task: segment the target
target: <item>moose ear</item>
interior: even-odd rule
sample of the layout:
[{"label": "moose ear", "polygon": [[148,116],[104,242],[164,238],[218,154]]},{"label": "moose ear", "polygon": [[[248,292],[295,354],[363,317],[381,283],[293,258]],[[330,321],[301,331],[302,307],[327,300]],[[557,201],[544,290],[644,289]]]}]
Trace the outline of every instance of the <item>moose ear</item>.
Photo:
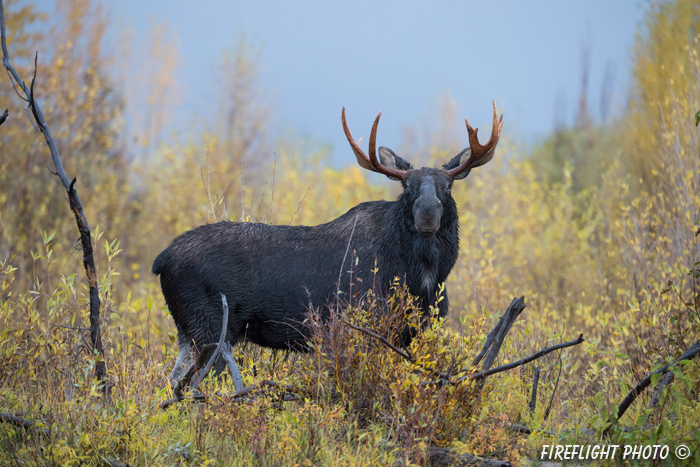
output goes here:
[{"label": "moose ear", "polygon": [[[467,161],[471,155],[471,148],[466,148],[462,150],[462,151],[446,164],[442,167],[447,170],[453,169],[459,166],[463,163]],[[468,169],[454,176],[454,180],[460,180],[466,178],[469,174],[471,169]]]},{"label": "moose ear", "polygon": [[[411,164],[403,159],[397,155],[390,149],[386,147],[380,147],[378,150],[379,159],[381,164],[392,169],[406,171],[413,168]],[[389,177],[394,180],[400,180],[399,178]]]}]

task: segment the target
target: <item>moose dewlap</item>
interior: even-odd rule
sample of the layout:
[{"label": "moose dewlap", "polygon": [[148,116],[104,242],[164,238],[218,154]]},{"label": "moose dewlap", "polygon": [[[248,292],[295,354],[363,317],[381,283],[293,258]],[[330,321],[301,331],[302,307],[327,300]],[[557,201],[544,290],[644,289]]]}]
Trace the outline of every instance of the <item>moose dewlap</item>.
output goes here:
[{"label": "moose dewlap", "polygon": [[[201,226],[178,237],[155,260],[151,271],[160,277],[162,291],[178,330],[179,358],[170,376],[174,384],[192,362],[193,352],[219,340],[222,323],[221,293],[228,298],[230,312],[226,340],[233,344],[244,339],[265,347],[299,350],[304,349],[308,331],[303,324],[311,304],[325,312],[338,293],[362,294],[372,287],[379,296],[388,291],[393,280],[398,276],[419,300],[422,313],[426,313],[435,302],[440,285],[446,280],[458,257],[458,212],[451,192],[452,182],[466,178],[473,168],[486,164],[492,159],[503,124],[494,102],[492,135],[484,146],[479,143],[476,131],[465,118],[470,144],[441,168],[416,168],[386,147],[376,148],[376,134],[381,112],[375,120],[369,138],[369,157],[353,139],[342,110],[342,124],[347,138],[360,166],[401,182],[404,191],[396,201],[372,201],[359,204],[335,220],[316,226],[269,225],[252,223],[220,222]],[[440,316],[447,314],[449,305],[446,294],[438,304]],[[353,262],[352,275],[340,272],[349,269],[349,261]],[[215,364],[215,370],[224,370],[224,361]],[[355,259],[346,258],[346,251],[355,252]],[[405,342],[410,340],[410,334],[400,336]]]}]

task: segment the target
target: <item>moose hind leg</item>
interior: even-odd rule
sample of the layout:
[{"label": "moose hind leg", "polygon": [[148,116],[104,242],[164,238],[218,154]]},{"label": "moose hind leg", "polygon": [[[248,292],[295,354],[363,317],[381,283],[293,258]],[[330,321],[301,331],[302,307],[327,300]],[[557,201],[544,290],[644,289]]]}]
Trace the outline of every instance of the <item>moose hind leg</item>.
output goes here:
[{"label": "moose hind leg", "polygon": [[194,358],[193,347],[189,340],[182,339],[178,339],[179,354],[176,362],[168,378],[173,389],[176,386],[192,366],[194,362]]}]

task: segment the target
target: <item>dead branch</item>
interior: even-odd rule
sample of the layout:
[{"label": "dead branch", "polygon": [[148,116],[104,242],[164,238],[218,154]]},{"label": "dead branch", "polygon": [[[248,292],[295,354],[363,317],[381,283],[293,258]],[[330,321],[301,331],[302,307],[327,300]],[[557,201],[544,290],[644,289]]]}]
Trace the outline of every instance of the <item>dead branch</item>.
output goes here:
[{"label": "dead branch", "polygon": [[24,419],[12,414],[8,413],[0,413],[0,422],[5,423],[9,423],[25,430],[33,430],[43,434],[48,434],[47,430],[36,426],[36,421]]},{"label": "dead branch", "polygon": [[529,435],[532,434],[533,430],[528,427],[524,425],[520,425],[514,424],[512,425],[508,425],[507,428],[517,433],[525,434]]},{"label": "dead branch", "polygon": [[130,467],[130,464],[126,463],[126,464],[122,463],[115,459],[102,456],[100,456],[104,464],[110,467]]},{"label": "dead branch", "polygon": [[553,405],[555,396],[558,389],[558,386],[560,382],[561,376],[563,369],[563,362],[560,353],[558,359],[559,365],[559,369],[552,393],[551,393],[548,404],[546,408],[542,419],[546,422],[551,412],[551,409]]},{"label": "dead branch", "polygon": [[4,109],[6,110],[0,115],[0,125],[2,125],[6,120],[9,114],[9,110],[8,109]]},{"label": "dead branch", "polygon": [[533,385],[532,390],[531,399],[529,403],[529,408],[531,413],[534,413],[536,408],[537,393],[540,374],[539,368],[533,366],[534,372]]},{"label": "dead branch", "polygon": [[511,462],[484,458],[471,454],[456,454],[453,449],[442,447],[436,447],[434,446],[429,448],[430,465],[434,467],[464,467],[469,466],[492,467],[511,467]]},{"label": "dead branch", "polygon": [[[524,365],[555,351],[582,343],[584,339],[582,334],[575,340],[555,345],[544,349],[526,358],[490,369],[499,352],[506,335],[525,307],[524,297],[514,298],[510,305],[495,327],[489,334],[482,350],[473,361],[474,367],[483,359],[483,371],[466,375],[455,380],[448,374],[420,365],[412,355],[398,348],[382,336],[372,331],[343,320],[343,323],[356,330],[360,331],[382,343],[403,358],[439,379],[438,383],[458,384],[467,380],[480,381],[491,375],[505,371]],[[463,370],[457,373],[463,373],[468,370]]]},{"label": "dead branch", "polygon": [[95,378],[103,384],[103,395],[108,401],[110,392],[110,385],[107,379],[106,368],[99,321],[100,309],[97,268],[94,259],[90,229],[77,191],[74,187],[76,178],[71,181],[65,172],[60,155],[53,137],[39,105],[35,98],[34,90],[37,68],[37,56],[35,56],[35,69],[30,89],[23,81],[11,62],[6,40],[6,30],[3,0],[0,0],[0,39],[3,55],[3,64],[9,74],[13,87],[21,99],[28,103],[38,129],[42,132],[50,151],[55,168],[55,172],[68,193],[70,208],[74,214],[80,235],[83,253],[83,262],[89,286],[89,299],[91,339],[93,350],[96,354]]},{"label": "dead branch", "polygon": [[[284,384],[268,380],[264,380],[256,384],[246,387],[239,391],[224,393],[214,393],[213,398],[224,400],[241,400],[245,397],[253,393],[267,388],[280,389],[292,394],[307,394],[310,392],[303,388],[289,384]],[[205,393],[196,393],[192,395],[192,402],[204,402],[210,399]],[[173,398],[165,401],[161,404],[161,408],[165,409],[172,405],[186,399],[182,398]]]},{"label": "dead branch", "polygon": [[674,373],[669,371],[657,387],[651,399],[649,404],[649,408],[654,408],[658,404],[662,390],[673,382],[674,378]]},{"label": "dead branch", "polygon": [[[481,351],[473,361],[472,366],[474,370],[483,358],[482,368],[482,373],[490,370],[500,350],[506,336],[517,319],[525,308],[524,296],[519,298],[515,297],[505,312],[499,319],[498,323],[487,336],[487,338]],[[485,380],[485,376],[477,379],[476,396],[478,400],[483,389]],[[476,380],[472,375],[468,375],[466,379]],[[464,377],[459,379],[464,381]]]},{"label": "dead branch", "polygon": [[353,329],[364,333],[369,336],[380,341],[386,346],[411,363],[441,379],[448,380],[450,379],[450,375],[438,371],[424,366],[418,363],[409,353],[405,352],[398,348],[382,336],[372,331],[348,322],[347,320],[342,320],[343,323]]},{"label": "dead branch", "polygon": [[0,413],[0,421],[12,424],[19,427],[26,429],[33,427],[35,423],[34,421],[21,418],[12,414],[6,413]]},{"label": "dead branch", "polygon": [[506,427],[515,432],[528,435],[535,434],[545,434],[552,437],[562,439],[571,435],[579,435],[591,438],[595,435],[595,431],[587,428],[581,428],[577,430],[565,430],[561,432],[557,432],[552,430],[532,429],[524,425],[513,424]]},{"label": "dead branch", "polygon": [[546,348],[530,356],[520,360],[503,365],[484,371],[474,374],[465,376],[455,381],[456,382],[460,382],[466,379],[471,379],[475,380],[482,379],[488,376],[515,368],[523,365],[540,358],[554,351],[580,344],[584,342],[583,334],[580,334],[578,338],[575,340],[559,344]]},{"label": "dead branch", "polygon": [[221,358],[225,361],[227,366],[229,369],[234,387],[237,392],[243,390],[244,386],[238,365],[233,356],[231,346],[229,342],[225,342],[222,349]]},{"label": "dead branch", "polygon": [[524,296],[518,298],[514,298],[505,313],[499,319],[499,321],[492,331],[488,334],[487,339],[480,353],[472,362],[472,366],[476,367],[481,360],[485,357],[482,367],[483,370],[488,370],[496,359],[506,335],[510,330],[512,326],[525,308]]},{"label": "dead branch", "polygon": [[[219,357],[220,356],[229,368],[234,386],[237,392],[241,392],[245,389],[243,385],[238,365],[233,356],[230,343],[225,340],[228,328],[229,309],[225,294],[220,294],[222,298],[222,307],[223,313],[222,328],[219,340],[217,344],[209,344],[203,347],[199,353],[196,361],[185,374],[175,387],[175,396],[180,400],[184,397],[182,392],[186,385],[188,385],[194,376],[197,388],[199,388],[201,382],[207,375]],[[201,372],[196,369],[202,368]]]},{"label": "dead branch", "polygon": [[403,358],[413,363],[414,360],[412,356],[398,348],[382,336],[372,331],[360,326],[351,323],[343,319],[342,322],[346,325],[353,329],[361,332],[382,342],[386,346],[392,350]]},{"label": "dead branch", "polygon": [[[652,376],[656,374],[660,374],[664,375],[681,361],[691,360],[696,357],[700,352],[700,340],[694,344],[678,359],[651,373],[639,382],[625,398],[619,406],[617,416],[617,420],[620,419],[642,391],[651,384]],[[610,430],[611,425],[603,431],[606,433]]]}]

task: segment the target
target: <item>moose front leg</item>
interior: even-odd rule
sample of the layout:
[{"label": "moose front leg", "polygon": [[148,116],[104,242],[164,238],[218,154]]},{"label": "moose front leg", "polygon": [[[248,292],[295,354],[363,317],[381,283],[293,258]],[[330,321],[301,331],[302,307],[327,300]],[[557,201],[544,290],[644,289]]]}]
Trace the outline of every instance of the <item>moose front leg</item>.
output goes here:
[{"label": "moose front leg", "polygon": [[439,312],[438,316],[441,318],[444,318],[449,310],[449,301],[448,296],[446,288],[443,292],[441,299],[438,303],[438,308]]}]

